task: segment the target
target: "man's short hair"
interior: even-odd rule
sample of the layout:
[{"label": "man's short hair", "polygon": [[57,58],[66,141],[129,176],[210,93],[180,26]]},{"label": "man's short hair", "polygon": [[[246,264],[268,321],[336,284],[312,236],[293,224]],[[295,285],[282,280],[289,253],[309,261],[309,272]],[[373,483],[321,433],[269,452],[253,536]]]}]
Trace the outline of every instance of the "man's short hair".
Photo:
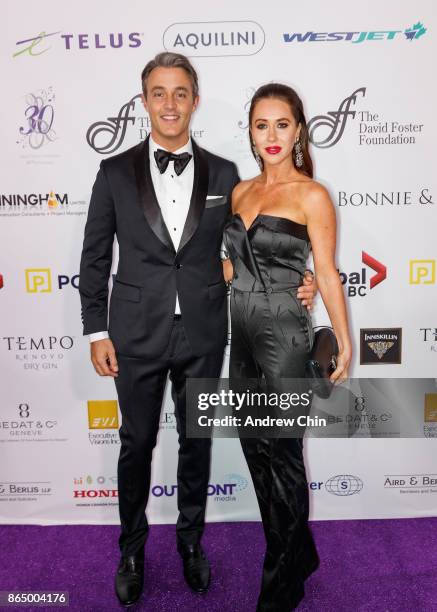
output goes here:
[{"label": "man's short hair", "polygon": [[192,86],[193,100],[199,95],[198,77],[196,71],[186,56],[177,53],[169,52],[162,52],[155,56],[155,58],[148,62],[141,74],[142,88],[145,97],[147,94],[147,80],[152,70],[158,67],[175,68],[181,68],[185,70],[191,81]]}]

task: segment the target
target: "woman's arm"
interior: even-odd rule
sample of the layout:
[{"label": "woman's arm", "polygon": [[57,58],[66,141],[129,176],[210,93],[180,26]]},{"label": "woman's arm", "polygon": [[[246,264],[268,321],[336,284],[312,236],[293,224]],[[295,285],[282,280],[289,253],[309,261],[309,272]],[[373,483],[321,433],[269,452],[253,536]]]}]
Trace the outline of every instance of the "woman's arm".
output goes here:
[{"label": "woman's arm", "polygon": [[338,366],[331,376],[331,381],[340,381],[346,379],[351,358],[351,342],[349,333],[346,307],[343,289],[335,263],[336,239],[336,222],[335,211],[328,193],[324,187],[317,183],[313,182],[309,186],[305,199],[304,210],[307,221],[307,227],[312,247],[315,269],[319,290],[331,321],[339,346]]}]

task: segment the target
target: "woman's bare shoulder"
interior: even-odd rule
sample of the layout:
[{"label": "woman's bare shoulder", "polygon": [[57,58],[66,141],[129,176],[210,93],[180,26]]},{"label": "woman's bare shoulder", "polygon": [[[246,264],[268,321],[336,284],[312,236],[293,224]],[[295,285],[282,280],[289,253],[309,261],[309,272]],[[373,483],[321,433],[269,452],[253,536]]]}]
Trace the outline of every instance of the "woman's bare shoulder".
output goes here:
[{"label": "woman's bare shoulder", "polygon": [[243,196],[250,188],[253,185],[255,178],[250,178],[252,179],[244,180],[240,181],[234,188],[232,194],[232,206],[233,212]]}]

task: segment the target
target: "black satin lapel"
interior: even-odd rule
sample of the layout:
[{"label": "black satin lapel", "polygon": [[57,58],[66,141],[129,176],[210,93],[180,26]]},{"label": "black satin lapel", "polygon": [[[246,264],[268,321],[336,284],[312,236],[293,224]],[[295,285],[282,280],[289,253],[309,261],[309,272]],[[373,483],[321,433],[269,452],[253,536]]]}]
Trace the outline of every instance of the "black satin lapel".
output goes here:
[{"label": "black satin lapel", "polygon": [[208,192],[209,176],[209,169],[207,160],[205,155],[192,139],[194,171],[193,187],[188,214],[186,220],[183,231],[178,250],[179,253],[193,236],[199,224],[205,208],[206,197]]},{"label": "black satin lapel", "polygon": [[147,138],[144,143],[139,145],[136,152],[134,164],[136,180],[140,198],[141,205],[147,222],[159,240],[175,253],[175,250],[166,225],[163,218],[153,185],[150,169],[149,156],[149,138]]}]

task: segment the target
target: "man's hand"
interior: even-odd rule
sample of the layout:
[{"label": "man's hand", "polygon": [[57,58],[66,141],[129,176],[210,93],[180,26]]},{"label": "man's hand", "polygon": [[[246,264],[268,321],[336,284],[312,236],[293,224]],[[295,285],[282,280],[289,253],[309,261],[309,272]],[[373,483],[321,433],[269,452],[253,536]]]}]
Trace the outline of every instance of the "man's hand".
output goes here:
[{"label": "man's hand", "polygon": [[112,341],[109,339],[103,339],[92,342],[90,346],[91,350],[91,360],[95,370],[101,376],[110,376],[114,378],[118,376],[118,366],[116,358],[115,351]]},{"label": "man's hand", "polygon": [[313,300],[317,293],[317,284],[314,275],[310,271],[306,270],[304,275],[303,284],[298,288],[297,293],[297,297],[301,300],[303,305],[307,307],[308,310],[311,310],[313,306]]},{"label": "man's hand", "polygon": [[223,268],[224,279],[226,283],[232,281],[233,275],[233,267],[230,259],[225,259],[227,260],[222,260]]}]

